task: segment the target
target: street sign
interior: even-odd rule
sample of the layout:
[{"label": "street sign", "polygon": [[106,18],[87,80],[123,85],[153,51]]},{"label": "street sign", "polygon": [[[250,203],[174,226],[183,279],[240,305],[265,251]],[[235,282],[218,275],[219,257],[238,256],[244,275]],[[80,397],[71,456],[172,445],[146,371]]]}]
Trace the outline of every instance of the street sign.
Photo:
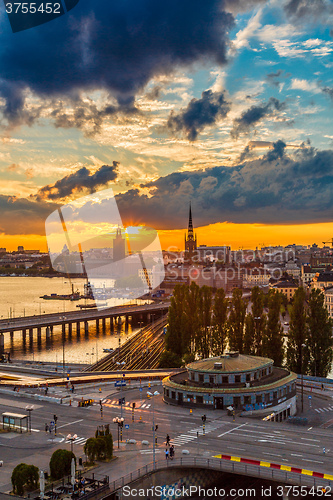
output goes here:
[{"label": "street sign", "polygon": [[312,396],[310,395],[309,394],[308,399],[312,399]]},{"label": "street sign", "polygon": [[126,387],[126,381],[122,380],[120,381],[116,381],[115,383],[115,387]]},{"label": "street sign", "polygon": [[141,388],[140,386],[139,391],[142,392],[143,390],[142,386]]},{"label": "street sign", "polygon": [[130,425],[129,427],[129,424],[125,424],[125,429],[129,429]]}]

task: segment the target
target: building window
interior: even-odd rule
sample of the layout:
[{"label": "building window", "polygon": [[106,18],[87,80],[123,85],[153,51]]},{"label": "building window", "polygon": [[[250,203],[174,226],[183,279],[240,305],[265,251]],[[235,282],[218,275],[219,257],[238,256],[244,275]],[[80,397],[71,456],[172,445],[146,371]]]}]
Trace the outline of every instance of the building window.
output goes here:
[{"label": "building window", "polygon": [[214,376],[210,376],[209,379],[210,384],[214,384],[215,382],[215,377]]},{"label": "building window", "polygon": [[187,398],[190,399],[194,398],[193,397],[193,395],[191,394],[187,394]]},{"label": "building window", "polygon": [[202,382],[203,384],[204,380],[204,375],[203,374],[199,374],[199,382]]},{"label": "building window", "polygon": [[244,396],[244,402],[245,406],[247,404],[251,404],[251,396]]},{"label": "building window", "polygon": [[222,383],[224,384],[228,384],[229,380],[228,376],[222,376]]},{"label": "building window", "polygon": [[260,394],[261,395],[256,395],[256,402],[257,404],[262,403],[262,395]]},{"label": "building window", "polygon": [[240,375],[236,375],[235,378],[235,383],[240,383],[241,379]]},{"label": "building window", "polygon": [[199,404],[203,404],[203,396],[197,396],[196,398],[196,402]]},{"label": "building window", "polygon": [[277,399],[277,393],[278,395],[277,391],[274,391],[273,394],[273,398],[274,400]]},{"label": "building window", "polygon": [[257,378],[257,372],[254,372],[254,377],[253,377],[255,381]]},{"label": "building window", "polygon": [[171,397],[172,399],[176,399],[176,394],[173,390],[171,393]]},{"label": "building window", "polygon": [[246,382],[250,382],[250,374],[246,374]]},{"label": "building window", "polygon": [[169,391],[168,388],[165,392],[166,397],[169,397]]}]

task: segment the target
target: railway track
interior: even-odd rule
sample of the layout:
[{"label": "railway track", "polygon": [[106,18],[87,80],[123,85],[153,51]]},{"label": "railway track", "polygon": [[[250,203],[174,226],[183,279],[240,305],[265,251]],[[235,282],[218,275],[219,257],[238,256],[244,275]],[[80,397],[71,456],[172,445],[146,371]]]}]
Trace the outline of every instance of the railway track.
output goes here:
[{"label": "railway track", "polygon": [[138,332],[119,348],[119,347],[112,353],[106,356],[98,362],[85,369],[85,371],[115,371],[120,369],[120,364],[124,370],[151,369],[158,367],[159,358],[164,348],[164,338],[163,329],[167,323],[167,314],[160,319],[142,329]]}]

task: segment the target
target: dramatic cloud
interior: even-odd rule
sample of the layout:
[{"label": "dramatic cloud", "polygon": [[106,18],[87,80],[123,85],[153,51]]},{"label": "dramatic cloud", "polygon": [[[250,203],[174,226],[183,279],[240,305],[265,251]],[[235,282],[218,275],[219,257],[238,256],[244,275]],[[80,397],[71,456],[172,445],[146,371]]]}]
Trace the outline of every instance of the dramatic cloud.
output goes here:
[{"label": "dramatic cloud", "polygon": [[333,150],[319,151],[307,144],[303,145],[289,156],[285,152],[286,144],[279,139],[263,158],[250,161],[231,167],[217,167],[200,171],[187,171],[174,173],[142,186],[150,190],[150,196],[141,194],[139,190],[132,190],[116,196],[117,201],[123,221],[141,223],[160,229],[182,228],[185,224],[189,201],[191,200],[196,225],[204,225],[227,221],[237,223],[293,223],[328,222],[332,220],[333,188]]},{"label": "dramatic cloud", "polygon": [[171,112],[167,122],[167,127],[168,131],[175,135],[179,133],[183,134],[188,140],[195,141],[199,133],[207,126],[214,125],[218,119],[224,118],[230,110],[230,104],[225,99],[223,92],[214,92],[211,90],[203,91],[200,99],[192,99],[184,110],[182,108],[178,114]]},{"label": "dramatic cloud", "polygon": [[0,195],[0,212],[1,216],[0,221],[0,231],[8,235],[15,234],[44,234],[45,220],[58,206],[54,203],[47,203],[43,201],[36,201],[22,198],[18,198],[11,196],[6,196]]},{"label": "dramatic cloud", "polygon": [[54,184],[45,186],[38,191],[37,196],[37,200],[45,199],[50,200],[58,200],[83,191],[87,190],[91,193],[95,191],[98,188],[105,186],[109,182],[115,180],[117,177],[117,172],[118,162],[114,161],[112,166],[105,165],[101,167],[93,174],[85,167],[81,168],[74,173],[67,176],[58,181]]},{"label": "dramatic cloud", "polygon": [[305,20],[305,22],[311,23],[315,21],[321,21],[319,22],[329,23],[330,19],[333,14],[333,5],[331,0],[288,0],[284,7],[285,12],[288,17],[291,17],[294,22],[303,24]]},{"label": "dramatic cloud", "polygon": [[132,106],[135,94],[143,88],[153,76],[170,74],[177,68],[190,65],[199,60],[210,60],[214,63],[225,64],[229,30],[235,25],[233,15],[223,10],[220,0],[205,2],[201,0],[167,0],[163,2],[130,0],[118,2],[96,2],[86,0],[80,2],[72,13],[49,23],[20,33],[12,34],[6,17],[1,18],[0,45],[0,94],[5,100],[4,115],[10,123],[18,124],[22,119],[26,123],[36,117],[22,116],[27,88],[40,97],[71,96],[74,100],[83,91],[103,89],[112,94],[121,106]]},{"label": "dramatic cloud", "polygon": [[261,120],[267,117],[274,115],[275,111],[280,111],[284,110],[286,106],[285,103],[279,101],[278,99],[271,97],[266,104],[260,106],[254,105],[243,113],[240,117],[235,119],[233,125],[231,132],[231,136],[234,138],[238,138],[240,134],[246,134],[250,132]]}]

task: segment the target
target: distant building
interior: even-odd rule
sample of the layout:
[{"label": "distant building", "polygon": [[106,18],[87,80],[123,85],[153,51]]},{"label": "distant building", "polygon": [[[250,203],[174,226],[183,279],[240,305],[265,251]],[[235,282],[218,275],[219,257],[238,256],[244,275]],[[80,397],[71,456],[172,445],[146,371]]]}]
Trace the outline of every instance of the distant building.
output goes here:
[{"label": "distant building", "polygon": [[0,247],[0,253],[6,253],[6,248],[2,247],[1,249]]},{"label": "distant building", "polygon": [[201,261],[212,261],[216,260],[221,261],[225,263],[229,263],[231,258],[231,248],[228,246],[211,246],[201,245],[197,247],[197,252]]},{"label": "distant building", "polygon": [[271,276],[270,272],[265,268],[255,268],[253,269],[246,269],[243,280],[243,287],[246,288],[251,288],[257,286],[265,286],[269,285],[269,283]]},{"label": "distant building", "polygon": [[306,264],[302,264],[301,271],[301,279],[303,286],[304,286],[312,282],[313,279],[316,275],[316,271],[314,271],[310,265]]},{"label": "distant building", "polygon": [[247,355],[242,355],[237,352],[230,352],[218,357],[205,359],[193,362],[187,365],[184,371],[167,377],[163,380],[164,400],[168,404],[185,406],[189,408],[198,408],[216,410],[225,410],[231,408],[238,410],[243,410],[243,416],[249,411],[251,415],[266,416],[274,411],[274,420],[282,420],[296,413],[296,383],[297,375],[286,369],[275,367],[272,359]]},{"label": "distant building", "polygon": [[324,290],[325,300],[325,305],[326,307],[330,318],[333,318],[333,287],[331,286]]},{"label": "distant building", "polygon": [[18,246],[18,250],[16,251],[20,252],[24,252],[24,247],[22,246]]},{"label": "distant building", "polygon": [[121,228],[117,228],[116,236],[113,240],[113,262],[120,261],[124,259],[125,257],[125,239],[122,237],[121,232]]},{"label": "distant building", "polygon": [[298,285],[292,281],[282,280],[272,286],[273,289],[277,289],[278,291],[282,293],[286,296],[288,300],[292,299],[298,287]]},{"label": "distant building", "polygon": [[194,235],[192,218],[191,205],[190,203],[189,211],[189,215],[188,230],[187,237],[185,234],[185,262],[192,263],[193,260],[196,255],[197,247],[197,239],[196,235]]},{"label": "distant building", "polygon": [[320,273],[316,273],[316,275],[313,279],[312,284],[311,284],[313,288],[322,290],[329,287],[333,286],[333,272],[329,271],[327,271]]}]

